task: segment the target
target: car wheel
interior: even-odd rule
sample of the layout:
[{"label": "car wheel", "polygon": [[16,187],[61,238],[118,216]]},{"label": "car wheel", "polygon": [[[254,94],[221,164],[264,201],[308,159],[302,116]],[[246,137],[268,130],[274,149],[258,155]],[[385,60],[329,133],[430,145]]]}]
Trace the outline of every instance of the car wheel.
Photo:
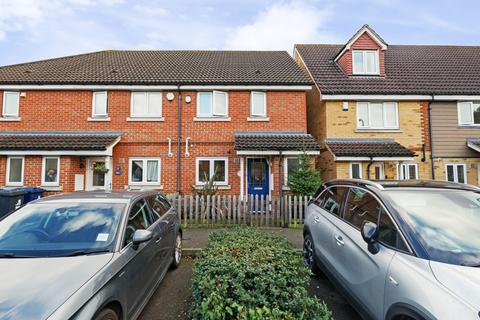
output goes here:
[{"label": "car wheel", "polygon": [[182,235],[180,232],[176,234],[175,244],[173,256],[173,261],[171,265],[171,269],[174,269],[178,267],[181,261],[182,255]]},{"label": "car wheel", "polygon": [[118,314],[112,309],[108,308],[104,308],[100,313],[95,316],[94,320],[119,320]]},{"label": "car wheel", "polygon": [[314,247],[313,240],[310,234],[306,234],[304,237],[304,244],[303,248],[304,262],[305,266],[313,273],[318,275],[320,271],[317,266],[316,261]]}]

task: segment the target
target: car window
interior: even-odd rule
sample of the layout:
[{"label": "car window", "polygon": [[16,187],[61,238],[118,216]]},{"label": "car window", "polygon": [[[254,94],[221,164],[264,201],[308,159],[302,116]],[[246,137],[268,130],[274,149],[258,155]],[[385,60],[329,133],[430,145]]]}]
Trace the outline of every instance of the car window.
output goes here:
[{"label": "car window", "polygon": [[408,251],[408,247],[401,236],[398,230],[395,226],[393,222],[386,212],[382,209],[380,214],[379,229],[378,241],[389,246],[396,248],[403,251]]},{"label": "car window", "polygon": [[360,229],[364,221],[368,221],[378,223],[379,210],[381,210],[381,206],[379,202],[374,198],[372,194],[363,189],[357,188],[350,188],[347,198],[345,210],[344,215],[344,219],[351,224],[359,229]]},{"label": "car window", "polygon": [[169,208],[163,203],[161,198],[163,198],[159,195],[153,195],[155,196],[148,197],[148,199],[147,200],[153,212],[153,222],[154,222],[168,212]]},{"label": "car window", "polygon": [[339,216],[341,211],[340,211],[343,198],[346,191],[346,187],[331,187],[326,190],[321,196],[318,201],[320,206],[327,211],[335,215]]},{"label": "car window", "polygon": [[124,238],[124,246],[125,246],[132,241],[134,232],[139,229],[147,229],[152,223],[151,216],[145,199],[141,199],[134,204],[130,210]]}]

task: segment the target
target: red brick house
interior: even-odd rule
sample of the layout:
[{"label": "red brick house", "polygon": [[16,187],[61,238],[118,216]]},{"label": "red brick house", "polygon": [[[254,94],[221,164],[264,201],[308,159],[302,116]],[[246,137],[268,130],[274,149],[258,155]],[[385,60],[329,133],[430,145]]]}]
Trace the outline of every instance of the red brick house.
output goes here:
[{"label": "red brick house", "polygon": [[311,89],[311,81],[286,52],[202,51],[105,51],[16,65],[0,67],[0,95],[2,110],[0,121],[0,186],[10,187],[25,186],[41,186],[50,191],[62,191],[135,188],[153,188],[171,192],[191,193],[193,187],[201,187],[205,177],[212,178],[223,192],[235,194],[277,194],[281,183],[285,184],[287,171],[295,165],[295,156],[304,151],[317,155],[319,148],[311,136],[306,133],[306,91]]}]

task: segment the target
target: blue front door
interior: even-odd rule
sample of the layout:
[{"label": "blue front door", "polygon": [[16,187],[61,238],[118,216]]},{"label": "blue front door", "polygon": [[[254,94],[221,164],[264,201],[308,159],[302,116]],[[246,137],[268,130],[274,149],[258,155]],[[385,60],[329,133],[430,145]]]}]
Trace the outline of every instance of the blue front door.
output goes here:
[{"label": "blue front door", "polygon": [[259,197],[263,195],[265,198],[269,193],[269,169],[268,164],[265,158],[247,158],[247,175],[248,191],[247,189],[249,195],[258,195]]}]

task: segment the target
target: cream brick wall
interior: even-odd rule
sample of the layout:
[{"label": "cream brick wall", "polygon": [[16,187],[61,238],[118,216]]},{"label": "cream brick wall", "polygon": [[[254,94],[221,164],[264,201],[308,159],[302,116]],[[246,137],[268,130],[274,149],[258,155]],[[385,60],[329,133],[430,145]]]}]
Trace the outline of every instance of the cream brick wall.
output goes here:
[{"label": "cream brick wall", "polygon": [[459,163],[466,164],[467,176],[467,183],[472,185],[479,186],[478,173],[478,165],[480,162],[480,158],[450,158],[446,159],[435,159],[434,164],[435,176],[436,180],[441,180],[446,181],[446,171],[445,165],[448,163]]}]

